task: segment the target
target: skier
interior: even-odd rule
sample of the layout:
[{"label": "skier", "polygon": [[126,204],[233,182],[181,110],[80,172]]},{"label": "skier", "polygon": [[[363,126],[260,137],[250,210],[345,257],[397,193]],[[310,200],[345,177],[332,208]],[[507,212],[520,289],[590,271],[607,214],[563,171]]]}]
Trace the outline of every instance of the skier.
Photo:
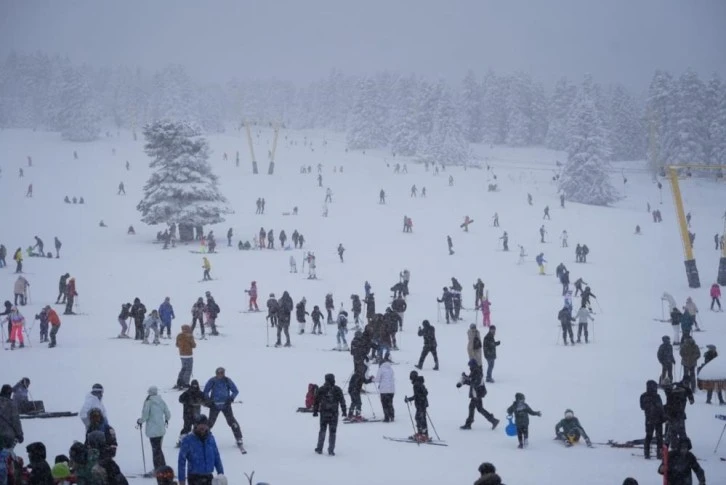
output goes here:
[{"label": "skier", "polygon": [[204,271],[203,274],[203,281],[208,281],[212,279],[210,275],[211,265],[209,261],[206,256],[204,257],[203,258],[203,265],[202,267]]},{"label": "skier", "polygon": [[259,311],[259,308],[257,304],[257,298],[258,294],[256,281],[252,281],[251,284],[250,289],[244,291],[249,295],[248,311]]},{"label": "skier", "polygon": [[[717,350],[715,345],[710,344],[706,346],[708,348],[704,354],[704,362],[698,369],[699,374],[703,367],[714,359],[718,356]],[[713,393],[714,388],[708,388],[707,391],[706,404],[711,404],[711,401]],[[722,405],[726,404],[723,398],[722,390],[718,387],[717,393],[719,400],[719,404]]]},{"label": "skier", "polygon": [[555,428],[556,439],[564,442],[566,447],[570,447],[575,443],[579,441],[580,437],[584,437],[587,446],[591,448],[592,444],[584,429],[581,425],[578,418],[575,417],[574,412],[570,409],[565,409],[564,418],[558,422]]},{"label": "skier", "polygon": [[679,352],[682,360],[683,372],[683,384],[687,383],[690,387],[691,391],[695,391],[696,387],[696,368],[698,360],[702,356],[699,348],[692,337],[683,335]]},{"label": "skier", "polygon": [[576,246],[575,250],[576,258],[576,262],[580,263],[581,261],[582,263],[582,246],[578,243]]},{"label": "skier", "polygon": [[549,207],[548,205],[544,208],[544,212],[543,219],[551,220],[549,212]]},{"label": "skier", "polygon": [[307,298],[303,297],[300,302],[299,301],[295,308],[296,312],[296,319],[299,325],[299,334],[302,335],[305,330],[305,326],[306,322],[305,315],[309,315],[305,308],[306,303],[306,299]]},{"label": "skier", "polygon": [[15,252],[13,256],[13,259],[16,263],[16,268],[15,273],[22,273],[22,263],[23,259],[22,254],[22,250],[19,246]]},{"label": "skier", "polygon": [[596,299],[597,298],[592,292],[590,287],[586,286],[585,290],[582,292],[581,297],[581,306],[587,306],[588,309],[591,310],[591,304],[590,299],[591,297]]},{"label": "skier", "polygon": [[539,411],[533,411],[530,406],[526,403],[524,394],[517,392],[515,395],[515,401],[509,407],[507,410],[507,414],[514,417],[517,432],[518,442],[518,448],[522,449],[528,446],[528,436],[529,416],[531,415],[541,417],[542,413]]},{"label": "skier", "polygon": [[148,317],[143,321],[144,333],[143,344],[149,344],[148,340],[151,332],[153,331],[154,335],[153,345],[159,345],[159,329],[162,323],[157,310],[153,309]]},{"label": "skier", "polygon": [[279,317],[277,329],[277,340],[275,347],[281,347],[281,333],[284,332],[286,339],[285,347],[291,347],[289,335],[289,329],[291,317],[291,313],[293,309],[293,302],[287,291],[284,291],[279,301]]},{"label": "skier", "polygon": [[101,413],[103,418],[107,421],[108,415],[102,401],[103,397],[104,389],[101,384],[96,383],[92,387],[90,393],[86,395],[84,402],[80,411],[79,412],[79,417],[83,423],[84,427],[88,428],[90,424],[89,413],[94,409],[98,409]]},{"label": "skier", "polygon": [[473,287],[475,290],[475,309],[479,309],[484,296],[484,289],[485,285],[479,277]]},{"label": "skier", "polygon": [[18,300],[20,300],[20,305],[25,306],[28,300],[27,295],[28,288],[30,287],[30,283],[28,281],[24,276],[20,275],[14,283],[14,303],[17,307],[18,303]]},{"label": "skier", "polygon": [[358,294],[351,295],[352,305],[352,310],[355,323],[357,327],[360,323],[360,314],[362,310],[362,303]]},{"label": "skier", "polygon": [[386,203],[385,198],[385,192],[382,188],[379,193],[379,204],[384,204]]},{"label": "skier", "polygon": [[295,248],[298,248],[299,240],[299,234],[297,230],[294,230],[291,237]]},{"label": "skier", "polygon": [[16,345],[16,340],[19,344],[19,348],[24,348],[24,338],[23,334],[25,323],[25,318],[19,311],[16,306],[12,306],[9,317],[9,321],[11,325],[11,330],[9,335],[11,346],[11,350],[14,350]]},{"label": "skier", "polygon": [[563,341],[565,346],[567,346],[567,337],[569,333],[570,342],[573,346],[575,344],[573,334],[572,328],[572,324],[575,320],[571,315],[571,310],[565,305],[559,312],[557,317],[561,324],[562,330]]},{"label": "skier", "polygon": [[502,236],[498,239],[502,240],[503,247],[503,251],[505,251],[505,252],[509,250],[508,245],[508,235],[507,231],[504,231]]},{"label": "skier", "polygon": [[274,242],[275,238],[274,237],[274,233],[272,229],[270,229],[267,234],[267,248],[270,249],[274,249]]},{"label": "skier", "polygon": [[691,389],[687,381],[678,382],[672,383],[667,379],[663,385],[666,398],[666,402],[664,408],[666,422],[665,443],[669,445],[675,445],[679,439],[687,437],[685,425],[685,421],[687,417],[685,411],[687,403],[694,404],[695,400]]},{"label": "skier", "polygon": [[539,230],[539,231],[541,238],[541,243],[545,243],[545,235],[547,232],[545,229],[544,225],[542,225]]},{"label": "skier", "polygon": [[660,474],[665,474],[668,485],[692,485],[692,474],[695,473],[698,480],[698,485],[705,485],[706,481],[705,472],[699,464],[697,459],[690,451],[692,447],[690,439],[685,436],[678,441],[677,447],[674,445],[672,449],[668,451],[667,461],[667,467],[661,465],[658,470]]},{"label": "skier", "polygon": [[323,315],[319,308],[319,306],[315,305],[311,314],[311,316],[313,323],[312,334],[322,334],[321,326],[321,322]]},{"label": "skier", "polygon": [[410,197],[413,198],[417,197],[417,188],[415,184],[411,186]]},{"label": "skier", "polygon": [[[206,316],[206,324],[212,328],[211,335],[213,336],[218,336],[219,334],[216,328],[216,321],[217,317],[220,312],[220,308],[213,297],[210,291],[206,291],[205,295],[207,299],[204,308],[204,313]],[[210,412],[210,420],[212,416]]]},{"label": "skier", "polygon": [[560,237],[561,241],[561,247],[563,248],[567,248],[568,246],[568,234],[566,230],[563,230]]},{"label": "skier", "polygon": [[366,366],[364,364],[360,369],[356,369],[349,380],[348,391],[351,401],[347,416],[347,420],[357,422],[365,420],[360,414],[362,405],[361,394],[363,385],[372,382],[374,378],[373,376],[366,378],[365,373]]},{"label": "skier", "polygon": [[489,328],[488,332],[485,336],[482,343],[483,347],[484,357],[487,362],[486,383],[495,383],[492,377],[492,373],[497,356],[495,351],[501,342],[499,340],[495,340],[496,326],[491,325]]},{"label": "skier", "polygon": [[545,275],[545,268],[544,264],[547,262],[544,258],[544,254],[540,253],[536,256],[535,260],[539,268],[539,274],[541,275]]},{"label": "skier", "polygon": [[656,440],[656,455],[658,460],[662,459],[663,451],[663,432],[664,410],[662,400],[657,390],[658,384],[652,380],[646,381],[646,391],[640,397],[640,407],[643,411],[645,416],[645,437],[643,446],[645,459],[650,459],[650,446],[654,433]]},{"label": "skier", "polygon": [[561,194],[560,196],[560,200],[561,208],[565,208],[565,198],[564,194]]},{"label": "skier", "polygon": [[449,255],[453,255],[454,254],[453,247],[453,243],[451,238],[450,235],[447,235],[447,243],[448,247]]},{"label": "skier", "polygon": [[372,320],[376,313],[375,310],[375,298],[374,293],[370,292],[367,295],[364,301],[366,308],[366,317],[369,322]]},{"label": "skier", "polygon": [[583,263],[587,263],[587,256],[589,253],[589,249],[587,245],[585,244],[583,244],[581,248],[581,262]]},{"label": "skier", "polygon": [[343,350],[348,351],[349,349],[345,336],[347,332],[348,314],[345,310],[341,310],[338,315],[337,320],[337,326],[338,330],[337,335],[337,350]]},{"label": "skier", "polygon": [[144,331],[143,327],[143,323],[145,318],[146,311],[146,307],[142,303],[138,297],[134,299],[134,302],[130,309],[130,316],[134,319],[135,329],[135,340],[143,340]]},{"label": "skier", "polygon": [[267,233],[263,227],[261,227],[259,233],[259,240],[258,238],[259,249],[264,249],[266,246],[265,240],[267,235]]},{"label": "skier", "polygon": [[297,273],[296,261],[293,255],[290,255],[289,261],[290,271],[288,272],[293,273]]},{"label": "skier", "polygon": [[585,343],[589,343],[588,338],[588,320],[595,322],[592,316],[590,311],[585,306],[581,306],[576,316],[578,323],[578,334],[577,343],[581,343],[581,337],[584,330]]},{"label": "skier", "polygon": [[318,388],[313,407],[313,417],[317,417],[320,412],[320,427],[317,444],[315,452],[321,455],[326,435],[326,430],[329,429],[328,455],[334,456],[338,420],[339,408],[342,416],[346,416],[346,402],[341,388],[335,385],[335,376],[329,373],[325,375],[325,383]]},{"label": "skier", "polygon": [[179,396],[178,400],[183,406],[183,426],[176,446],[179,447],[183,438],[190,432],[195,421],[201,415],[201,408],[205,401],[203,392],[200,389],[198,381],[196,379],[191,381],[189,387]]},{"label": "skier", "polygon": [[339,256],[341,262],[344,262],[343,254],[344,254],[345,249],[342,245],[342,243],[341,242],[337,248],[337,252]]},{"label": "skier", "polygon": [[446,320],[446,323],[449,324],[451,320],[456,321],[453,311],[453,301],[452,294],[447,287],[444,287],[442,297],[436,301],[439,303],[444,303]]},{"label": "skier", "polygon": [[280,307],[278,302],[275,298],[274,293],[271,293],[266,303],[267,308],[268,312],[266,319],[270,321],[270,326],[275,327],[278,323],[278,318]]},{"label": "skier", "polygon": [[499,213],[495,212],[493,218],[493,227],[499,227],[499,219],[498,214]]},{"label": "skier", "polygon": [[413,387],[413,396],[404,398],[404,403],[414,402],[415,412],[416,434],[410,438],[417,442],[425,442],[429,441],[427,425],[427,412],[428,402],[427,398],[428,392],[424,384],[424,377],[419,375],[416,371],[411,371],[409,377]]},{"label": "skier", "polygon": [[[312,252],[308,252],[307,254],[308,272],[308,278],[306,279],[317,279],[316,270],[316,260],[315,256]],[[301,237],[300,235],[301,239],[302,241],[302,235]]]},{"label": "skier", "polygon": [[121,181],[118,186],[118,190],[117,195],[126,195],[125,187],[123,181]]},{"label": "skier", "polygon": [[583,281],[584,280],[580,277],[574,282],[575,292],[574,296],[577,297],[579,293],[583,293],[582,284],[583,286],[583,284],[587,286],[587,283]]},{"label": "skier", "polygon": [[482,302],[481,307],[483,318],[483,325],[487,327],[491,326],[491,301],[486,297]]},{"label": "skier", "polygon": [[66,294],[67,282],[70,277],[69,273],[66,273],[60,276],[59,283],[59,293],[55,303],[58,304],[62,304],[66,302]]},{"label": "skier", "polygon": [[670,383],[673,379],[673,367],[675,364],[675,359],[673,353],[673,347],[671,343],[670,337],[666,335],[662,337],[662,342],[657,351],[657,357],[658,361],[661,365],[662,369],[660,377],[660,384],[664,384],[666,377]]},{"label": "skier", "polygon": [[214,436],[212,435],[208,419],[203,415],[199,415],[196,420],[193,432],[184,437],[181,442],[178,460],[178,476],[180,484],[197,485],[207,485],[212,483],[213,477],[213,471],[217,471],[218,476],[224,475],[224,471],[221,459]]},{"label": "skier", "polygon": [[482,342],[479,330],[476,328],[476,324],[472,323],[469,328],[467,332],[467,336],[468,340],[467,347],[468,356],[470,360],[472,359],[476,360],[479,366],[482,366],[483,361],[482,358]]},{"label": "skier", "polygon": [[209,379],[204,388],[203,393],[206,401],[210,403],[209,428],[213,427],[220,412],[223,414],[232,431],[238,447],[244,452],[242,433],[239,425],[233,414],[232,405],[239,392],[234,382],[225,375],[225,369],[219,366],[215,371],[215,376]]},{"label": "skier", "polygon": [[159,319],[161,320],[160,332],[162,339],[164,334],[164,329],[166,329],[167,335],[167,339],[171,339],[170,332],[171,334],[171,320],[175,318],[174,309],[170,302],[170,297],[165,297],[164,302],[160,306],[158,310]]},{"label": "skier", "polygon": [[519,257],[518,264],[523,264],[527,255],[526,254],[525,248],[521,245],[519,245],[520,252],[519,253]]},{"label": "skier", "polygon": [[167,405],[159,394],[157,386],[150,386],[148,389],[148,394],[144,402],[141,417],[136,421],[139,428],[145,423],[145,432],[151,444],[153,465],[155,470],[167,464],[162,449],[162,443],[171,414]]},{"label": "skier", "polygon": [[721,292],[720,287],[717,282],[711,286],[710,291],[711,303],[710,308],[713,312],[714,307],[714,303],[718,305],[719,311],[722,311],[721,303],[720,302]]},{"label": "skier", "polygon": [[230,227],[227,232],[228,247],[231,247],[232,245],[233,229]]},{"label": "skier", "polygon": [[327,203],[328,202],[332,203],[332,192],[330,188],[328,187],[326,190],[325,202]]},{"label": "skier", "polygon": [[471,429],[471,426],[474,421],[474,414],[476,410],[485,417],[492,425],[492,429],[496,428],[499,422],[493,415],[483,408],[482,401],[487,393],[486,386],[482,381],[483,375],[482,368],[477,364],[476,360],[472,359],[467,363],[470,371],[468,375],[462,372],[460,380],[455,387],[460,388],[464,385],[469,385],[469,396],[470,400],[469,405],[469,413],[464,425],[459,428],[466,430]]},{"label": "skier", "polygon": [[[43,311],[47,314],[47,319],[51,326],[50,335],[50,342],[47,348],[53,348],[57,346],[56,336],[59,330],[61,323],[60,319],[56,311],[47,304]],[[45,341],[48,341],[48,337],[46,335]]]},{"label": "skier", "polygon": [[414,366],[420,370],[422,370],[424,361],[430,352],[432,354],[435,364],[433,370],[439,370],[439,364],[437,352],[437,342],[435,334],[435,329],[428,320],[423,320],[422,325],[418,330],[418,336],[424,338],[424,343],[418,364]]},{"label": "skier", "polygon": [[193,349],[196,348],[196,343],[193,335],[193,331],[190,325],[185,324],[181,326],[181,331],[176,338],[176,346],[179,350],[179,354],[181,362],[181,368],[178,375],[175,389],[185,389],[189,387],[189,383],[193,370]]},{"label": "skier", "polygon": [[201,335],[201,339],[205,339],[204,318],[204,301],[202,297],[199,297],[192,307],[191,311],[192,317],[192,322],[191,327],[192,335],[197,323],[199,323]]}]

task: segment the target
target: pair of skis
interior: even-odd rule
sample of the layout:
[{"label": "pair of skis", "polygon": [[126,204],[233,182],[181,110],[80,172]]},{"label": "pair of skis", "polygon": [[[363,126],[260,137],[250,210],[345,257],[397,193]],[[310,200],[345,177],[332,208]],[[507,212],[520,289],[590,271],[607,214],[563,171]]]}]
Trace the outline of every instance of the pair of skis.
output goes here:
[{"label": "pair of skis", "polygon": [[387,436],[383,436],[383,438],[390,441],[399,442],[415,443],[419,445],[423,444],[426,445],[444,446],[444,447],[449,445],[443,441],[430,439],[426,441],[421,441],[417,440],[412,437],[404,438],[391,437]]}]

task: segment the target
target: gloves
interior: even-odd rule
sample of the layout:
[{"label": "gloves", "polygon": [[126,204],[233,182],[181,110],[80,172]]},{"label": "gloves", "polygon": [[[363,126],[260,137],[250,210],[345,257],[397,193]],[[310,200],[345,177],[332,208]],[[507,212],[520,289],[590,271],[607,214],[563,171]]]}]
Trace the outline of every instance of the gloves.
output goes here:
[{"label": "gloves", "polygon": [[408,404],[409,403],[409,399],[408,397],[404,397],[404,402]]},{"label": "gloves", "polygon": [[143,422],[141,418],[140,418],[138,419],[137,420],[137,425],[140,426],[144,423]]},{"label": "gloves", "polygon": [[461,388],[462,387],[462,383],[460,382],[459,381],[456,385],[457,388]]},{"label": "gloves", "polygon": [[318,417],[318,412],[313,412],[312,416],[314,417]]},{"label": "gloves", "polygon": [[542,415],[542,413],[541,412],[538,412],[537,411],[536,416],[541,417]]}]

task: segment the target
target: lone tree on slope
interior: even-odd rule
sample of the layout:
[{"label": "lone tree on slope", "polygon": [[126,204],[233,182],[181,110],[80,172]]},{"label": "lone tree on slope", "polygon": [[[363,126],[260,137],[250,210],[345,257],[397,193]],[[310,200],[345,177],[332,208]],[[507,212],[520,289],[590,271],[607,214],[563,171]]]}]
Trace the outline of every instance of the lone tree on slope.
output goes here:
[{"label": "lone tree on slope", "polygon": [[227,199],[219,192],[217,176],[212,173],[208,160],[209,156],[209,147],[206,139],[200,136],[200,131],[187,122],[158,121],[145,125],[143,132],[146,139],[145,152],[151,158],[150,167],[155,170],[144,187],[144,198],[136,207],[142,214],[142,221],[151,225],[177,223],[179,230],[179,236],[182,241],[193,240],[193,227],[224,222],[223,214],[232,212],[226,205]]}]

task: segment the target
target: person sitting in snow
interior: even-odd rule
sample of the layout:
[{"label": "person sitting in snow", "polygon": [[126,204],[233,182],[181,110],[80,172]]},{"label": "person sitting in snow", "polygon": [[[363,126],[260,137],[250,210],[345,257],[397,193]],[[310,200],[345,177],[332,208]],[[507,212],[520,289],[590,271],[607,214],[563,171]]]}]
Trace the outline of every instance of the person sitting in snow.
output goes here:
[{"label": "person sitting in snow", "polygon": [[559,421],[555,427],[556,439],[564,442],[566,447],[570,447],[575,443],[579,441],[580,437],[583,437],[588,447],[592,447],[592,444],[584,429],[581,425],[578,418],[575,417],[574,413],[571,409],[567,409],[562,420]]}]

